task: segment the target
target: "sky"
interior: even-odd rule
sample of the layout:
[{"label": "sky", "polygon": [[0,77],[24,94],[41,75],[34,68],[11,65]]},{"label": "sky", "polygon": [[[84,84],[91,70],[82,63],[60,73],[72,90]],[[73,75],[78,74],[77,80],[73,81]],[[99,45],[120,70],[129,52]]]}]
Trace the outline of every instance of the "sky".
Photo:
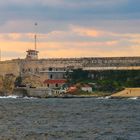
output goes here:
[{"label": "sky", "polygon": [[54,58],[85,57],[101,57],[136,56],[140,56],[140,0],[28,0],[8,0],[4,1],[0,0],[0,39],[1,59],[3,60],[21,58],[25,58],[26,52],[29,49],[34,49],[34,34],[37,34],[37,49],[40,53],[39,54],[39,58],[49,58],[56,57]]}]

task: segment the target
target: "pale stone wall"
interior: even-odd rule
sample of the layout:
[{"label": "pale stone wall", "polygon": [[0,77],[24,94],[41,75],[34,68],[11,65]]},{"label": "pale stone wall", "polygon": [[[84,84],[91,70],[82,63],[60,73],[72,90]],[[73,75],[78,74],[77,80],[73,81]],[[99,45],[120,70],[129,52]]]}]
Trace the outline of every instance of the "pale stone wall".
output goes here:
[{"label": "pale stone wall", "polygon": [[0,75],[3,76],[7,74],[12,74],[16,76],[18,76],[20,73],[20,64],[18,60],[15,61],[13,60],[9,61],[6,61],[0,62]]},{"label": "pale stone wall", "polygon": [[73,67],[71,68],[79,68],[81,67],[82,69],[82,63],[78,60],[80,59],[42,59],[38,60],[22,60],[22,67],[25,69],[26,73],[29,69],[30,67],[32,72],[36,72],[37,68],[40,72],[41,71],[49,70],[49,68],[58,69],[65,68],[65,69]]},{"label": "pale stone wall", "polygon": [[43,81],[47,79],[64,79],[64,75],[67,70],[70,70],[80,68],[87,70],[107,70],[114,69],[112,70],[123,69],[133,69],[135,66],[135,68],[140,69],[140,57],[105,57],[103,58],[65,58],[45,59],[31,60],[23,59],[19,59],[8,61],[6,61],[0,62],[0,75],[3,76],[7,74],[12,74],[16,76],[18,76],[20,75],[24,77],[25,81],[26,81],[30,82],[29,78],[36,86],[36,82],[38,84],[36,81],[37,78],[39,82],[41,85]]},{"label": "pale stone wall", "polygon": [[28,75],[32,75],[40,77],[41,81],[48,79],[64,79],[64,75],[67,70],[75,68],[82,68],[82,66],[79,60],[80,59],[42,59],[38,60],[22,60],[21,63],[21,67],[20,67],[22,75],[24,76]]},{"label": "pale stone wall", "polygon": [[82,61],[84,61],[83,66],[84,67],[121,67],[136,66],[140,66],[140,57],[105,57],[101,58],[86,58]]},{"label": "pale stone wall", "polygon": [[[50,67],[52,70],[51,70],[54,76],[56,71],[57,75],[55,76],[59,78],[58,79],[61,77],[63,77],[62,71],[66,71],[71,69],[82,68],[88,70],[92,70],[92,67],[95,71],[97,68],[97,70],[111,68],[115,70],[120,68],[124,69],[137,67],[139,70],[140,66],[140,57],[107,57],[103,58],[76,58],[50,59],[31,60],[22,60],[21,63],[21,70],[23,74],[35,74],[41,76],[39,77],[49,78],[51,73],[50,71]],[[60,73],[57,71],[61,71]]]}]

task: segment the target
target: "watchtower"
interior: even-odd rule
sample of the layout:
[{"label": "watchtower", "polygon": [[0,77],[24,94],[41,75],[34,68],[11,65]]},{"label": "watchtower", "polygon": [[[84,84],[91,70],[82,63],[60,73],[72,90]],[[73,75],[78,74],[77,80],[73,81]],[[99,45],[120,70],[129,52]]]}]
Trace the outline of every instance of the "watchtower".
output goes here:
[{"label": "watchtower", "polygon": [[27,50],[29,51],[25,51],[27,52],[26,59],[32,60],[33,59],[38,59],[38,54],[39,52],[35,50]]}]

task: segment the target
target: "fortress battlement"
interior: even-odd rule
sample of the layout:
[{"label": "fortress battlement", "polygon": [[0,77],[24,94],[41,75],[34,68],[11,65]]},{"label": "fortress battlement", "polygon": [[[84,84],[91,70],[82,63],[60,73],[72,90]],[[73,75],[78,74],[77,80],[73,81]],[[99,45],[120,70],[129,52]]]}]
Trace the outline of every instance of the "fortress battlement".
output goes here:
[{"label": "fortress battlement", "polygon": [[[14,75],[16,77],[20,76],[24,78],[25,83],[32,83],[36,82],[35,86],[42,86],[45,80],[48,79],[65,79],[65,73],[68,71],[72,73],[73,69],[77,69],[79,68],[85,70],[90,71],[94,73],[94,71],[98,71],[115,70],[140,70],[140,57],[85,57],[83,58],[58,58],[38,59],[18,59],[3,61],[0,62],[0,76],[10,75]],[[48,84],[44,86],[51,86]],[[57,85],[58,84],[54,85],[57,86]]]}]

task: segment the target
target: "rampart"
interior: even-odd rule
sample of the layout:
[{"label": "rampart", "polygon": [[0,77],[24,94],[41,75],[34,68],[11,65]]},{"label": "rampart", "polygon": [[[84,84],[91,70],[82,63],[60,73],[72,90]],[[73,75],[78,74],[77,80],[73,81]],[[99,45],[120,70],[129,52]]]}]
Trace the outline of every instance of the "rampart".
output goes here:
[{"label": "rampart", "polygon": [[[48,79],[65,79],[66,77],[66,73],[67,71],[72,72],[73,69],[82,68],[80,69],[91,71],[94,75],[94,71],[113,70],[140,70],[140,57],[105,57],[103,58],[64,58],[44,59],[35,59],[37,60],[20,59],[12,60],[0,62],[0,70],[1,84],[2,86],[2,77],[7,76],[14,76],[14,78],[20,76],[22,77],[22,84],[25,85],[31,85],[34,87],[44,87],[48,86],[49,87],[51,86],[50,84],[46,84],[44,81]],[[58,84],[57,84],[53,85],[52,86],[58,86]]]},{"label": "rampart", "polygon": [[7,61],[1,61],[0,64],[0,75],[3,76],[7,74],[12,74],[16,76],[19,75],[20,71],[20,61],[18,60],[11,60]]},{"label": "rampart", "polygon": [[100,69],[107,70],[111,69],[113,70],[122,69],[126,70],[135,69],[140,69],[140,57],[105,57],[103,58],[65,58],[49,59],[31,60],[30,61],[26,60],[23,60],[22,62],[23,64],[21,65],[23,69],[23,70],[27,71],[31,71],[33,72],[49,70],[49,68],[52,68],[56,70],[65,69],[72,69],[81,68],[87,70],[102,70]]},{"label": "rampart", "polygon": [[7,61],[4,61],[0,62],[0,75],[10,74],[11,73],[15,75],[16,76],[21,74],[25,75],[26,74],[32,75],[32,74],[37,76],[42,74],[42,75],[50,71],[52,72],[55,71],[60,72],[64,72],[67,70],[75,69],[80,68],[87,70],[111,70],[109,69],[116,70],[120,70],[122,69],[127,70],[136,69],[140,69],[140,57],[97,57],[99,58],[94,57],[92,58],[65,58],[39,59],[35,60],[19,59]]}]

